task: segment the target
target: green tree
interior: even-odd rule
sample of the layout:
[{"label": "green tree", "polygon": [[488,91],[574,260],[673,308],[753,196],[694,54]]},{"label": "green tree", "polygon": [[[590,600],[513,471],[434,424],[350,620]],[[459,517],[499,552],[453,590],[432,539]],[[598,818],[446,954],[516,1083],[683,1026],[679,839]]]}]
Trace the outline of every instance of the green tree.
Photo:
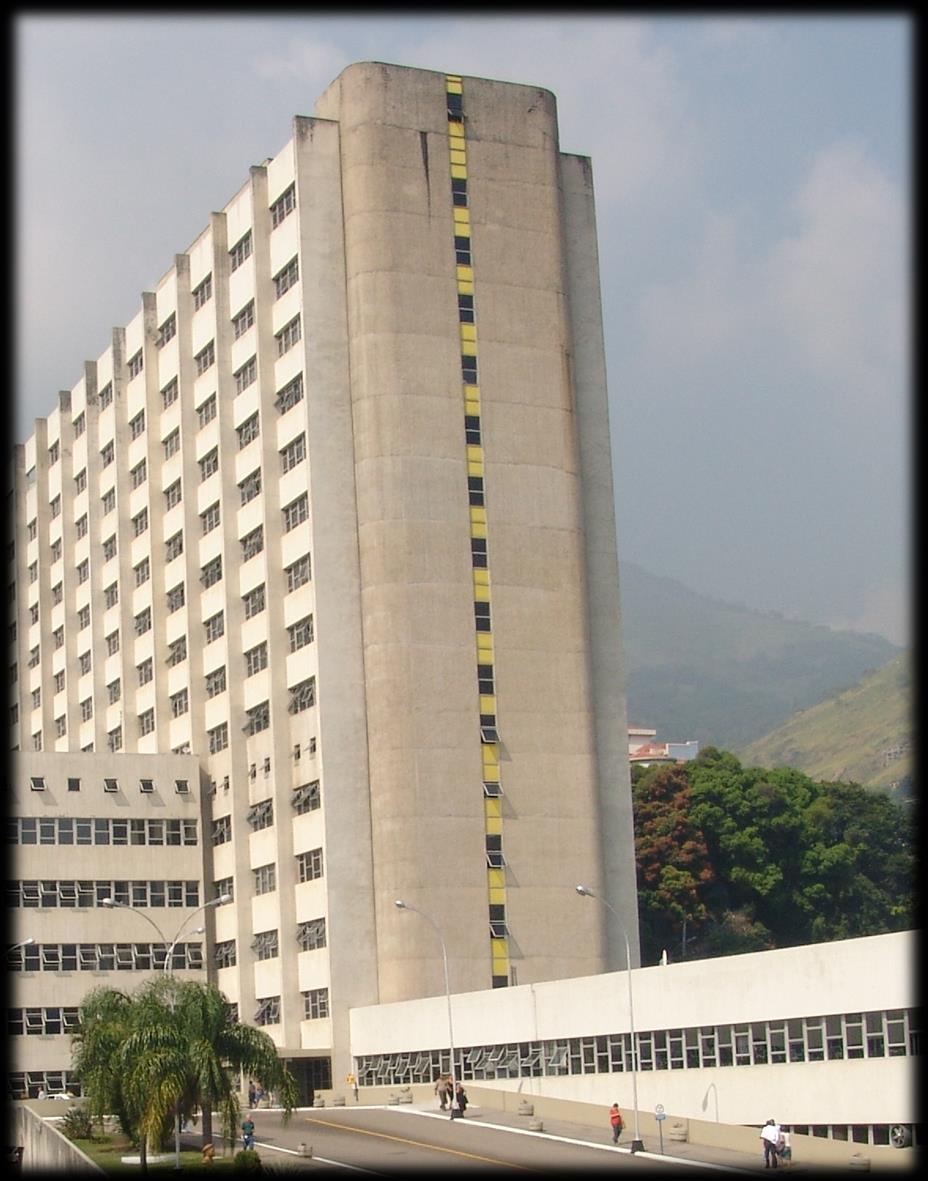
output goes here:
[{"label": "green tree", "polygon": [[78,1030],[73,1039],[73,1061],[96,1119],[111,1111],[117,1116],[123,1129],[139,1143],[144,1169],[148,1148],[162,1145],[177,1115],[188,1119],[202,1111],[204,1144],[212,1138],[212,1108],[220,1110],[225,1135],[234,1138],[240,1112],[237,1093],[239,1072],[243,1070],[269,1090],[274,1090],[287,1118],[298,1101],[295,1080],[278,1057],[272,1038],[262,1031],[230,1019],[227,999],[213,986],[163,976],[146,982],[131,996],[109,989],[97,989],[85,999]]}]

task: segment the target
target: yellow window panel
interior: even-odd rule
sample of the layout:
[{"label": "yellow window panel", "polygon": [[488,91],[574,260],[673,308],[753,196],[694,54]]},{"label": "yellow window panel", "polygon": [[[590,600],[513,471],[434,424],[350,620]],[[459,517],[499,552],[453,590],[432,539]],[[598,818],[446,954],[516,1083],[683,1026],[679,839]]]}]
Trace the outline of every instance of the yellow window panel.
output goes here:
[{"label": "yellow window panel", "polygon": [[468,341],[462,340],[460,343],[462,356],[468,356],[475,357],[477,354],[477,346],[475,341]]},{"label": "yellow window panel", "polygon": [[497,970],[501,962],[506,962],[508,966],[508,948],[506,939],[497,939],[491,938],[491,957],[493,961],[494,970],[495,974],[500,974]]},{"label": "yellow window panel", "polygon": [[490,590],[489,586],[475,586],[473,589],[475,602],[490,602]]},{"label": "yellow window panel", "polygon": [[[470,515],[471,525],[479,524],[486,526],[486,515],[485,506],[470,506]],[[473,535],[473,527],[472,534]]]},{"label": "yellow window panel", "polygon": [[472,516],[470,533],[472,538],[478,538],[487,539],[487,528],[485,522],[475,522]]},{"label": "yellow window panel", "polygon": [[457,223],[470,225],[470,213],[469,209],[456,206],[453,209],[453,221]]},{"label": "yellow window panel", "polygon": [[485,797],[484,801],[485,807],[485,818],[487,821],[494,820],[501,820],[501,801],[499,798]]},{"label": "yellow window panel", "polygon": [[505,888],[495,888],[488,888],[488,903],[491,905],[506,905],[506,893]]},{"label": "yellow window panel", "polygon": [[[461,342],[475,343],[477,338],[476,327],[474,324],[459,324]],[[472,350],[466,350],[469,352]]]},{"label": "yellow window panel", "polygon": [[463,124],[456,122],[449,122],[448,129],[449,139],[464,139],[464,129]]},{"label": "yellow window panel", "polygon": [[452,162],[450,172],[452,179],[467,179],[467,171],[466,164],[456,164]]},{"label": "yellow window panel", "polygon": [[467,469],[469,476],[482,476],[484,473],[484,465],[482,461],[468,461]]},{"label": "yellow window panel", "polygon": [[488,890],[499,889],[504,889],[505,883],[505,871],[500,868],[487,868],[487,878]]},{"label": "yellow window panel", "polygon": [[474,295],[474,285],[472,281],[459,281],[457,284],[457,289],[459,294],[465,294]]},{"label": "yellow window panel", "polygon": [[471,237],[471,229],[469,224],[465,224],[455,223],[453,226],[454,233],[456,237],[469,238]]},{"label": "yellow window panel", "polygon": [[495,695],[480,695],[479,699],[480,707],[480,712],[484,714],[496,713],[496,699]]},{"label": "yellow window panel", "polygon": [[479,401],[469,400],[465,400],[465,415],[480,417],[480,405]]},{"label": "yellow window panel", "polygon": [[463,94],[462,83],[462,76],[450,75],[446,75],[446,93]]},{"label": "yellow window panel", "polygon": [[502,817],[485,817],[485,832],[490,835],[502,835]]},{"label": "yellow window panel", "polygon": [[476,586],[489,586],[489,577],[486,569],[473,569],[473,584]]},{"label": "yellow window panel", "polygon": [[468,463],[482,463],[483,459],[483,450],[481,444],[466,444]]},{"label": "yellow window panel", "polygon": [[[483,757],[482,761],[485,772],[492,768],[494,772],[498,770],[499,762],[498,751],[496,745],[484,744],[482,746]],[[485,775],[485,778],[493,782],[497,781],[495,775]]]},{"label": "yellow window panel", "polygon": [[479,401],[480,395],[480,389],[479,385],[465,383],[463,387],[464,395],[466,399],[473,399]]},{"label": "yellow window panel", "polygon": [[450,162],[452,166],[466,166],[466,151],[462,148],[449,147],[449,154]]},{"label": "yellow window panel", "polygon": [[[477,635],[477,645],[478,657],[483,658],[492,657],[493,653],[493,648],[492,633],[480,632]],[[481,662],[487,662],[485,658]]]},{"label": "yellow window panel", "polygon": [[456,266],[457,278],[459,281],[464,280],[473,280],[473,269],[471,265],[459,264]]}]

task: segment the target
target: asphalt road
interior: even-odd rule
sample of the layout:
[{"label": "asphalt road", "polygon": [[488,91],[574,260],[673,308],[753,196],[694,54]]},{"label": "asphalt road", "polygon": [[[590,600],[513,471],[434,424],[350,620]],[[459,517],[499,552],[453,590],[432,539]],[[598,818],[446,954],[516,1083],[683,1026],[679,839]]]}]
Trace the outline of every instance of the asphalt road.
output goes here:
[{"label": "asphalt road", "polygon": [[[602,1144],[573,1143],[547,1133],[494,1127],[492,1111],[477,1117],[452,1120],[445,1115],[402,1106],[383,1107],[331,1108],[295,1112],[286,1126],[279,1112],[260,1110],[253,1114],[258,1152],[268,1164],[295,1171],[360,1172],[379,1175],[415,1172],[494,1173],[516,1176],[519,1172],[576,1174],[601,1170],[615,1171],[679,1173],[680,1162],[647,1154],[632,1154],[627,1147],[612,1147],[605,1129]],[[313,1152],[311,1158],[297,1154],[301,1143]]]}]

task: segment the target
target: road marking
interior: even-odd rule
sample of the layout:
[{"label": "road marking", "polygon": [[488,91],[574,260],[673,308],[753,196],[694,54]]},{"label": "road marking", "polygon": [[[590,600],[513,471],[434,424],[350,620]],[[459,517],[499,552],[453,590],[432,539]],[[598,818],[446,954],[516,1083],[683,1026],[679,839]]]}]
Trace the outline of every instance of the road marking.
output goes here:
[{"label": "road marking", "polygon": [[358,1166],[314,1155],[303,1157],[300,1151],[256,1141],[256,1145],[271,1151],[281,1152],[318,1163],[339,1167],[372,1175],[379,1175],[375,1171]]},{"label": "road marking", "polygon": [[309,1117],[308,1122],[337,1129],[394,1141],[415,1147],[428,1149],[447,1154],[464,1157],[468,1159],[525,1171],[532,1171],[529,1167],[475,1154],[375,1131],[352,1127],[348,1125]]}]

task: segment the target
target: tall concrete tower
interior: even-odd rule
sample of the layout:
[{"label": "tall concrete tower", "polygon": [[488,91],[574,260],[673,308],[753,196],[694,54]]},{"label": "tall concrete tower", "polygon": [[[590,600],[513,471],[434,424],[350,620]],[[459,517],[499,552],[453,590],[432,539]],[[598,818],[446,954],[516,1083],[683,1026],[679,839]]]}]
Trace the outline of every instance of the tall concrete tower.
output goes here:
[{"label": "tall concrete tower", "polygon": [[[320,1086],[348,1071],[348,1008],[443,992],[442,950],[429,924],[393,906],[398,897],[430,915],[444,932],[453,992],[594,973],[624,966],[624,927],[637,963],[637,911],[611,461],[590,161],[560,152],[554,96],[537,88],[375,63],[350,65],[318,100],[315,117],[295,117],[291,142],[264,163],[143,300],[141,308],[15,455],[14,745],[29,750],[198,754],[213,792],[204,859],[213,892],[234,891],[235,905],[218,908],[211,970],[243,1019],[261,1023],[302,1076]],[[577,899],[576,883],[593,885],[623,918]]]}]

